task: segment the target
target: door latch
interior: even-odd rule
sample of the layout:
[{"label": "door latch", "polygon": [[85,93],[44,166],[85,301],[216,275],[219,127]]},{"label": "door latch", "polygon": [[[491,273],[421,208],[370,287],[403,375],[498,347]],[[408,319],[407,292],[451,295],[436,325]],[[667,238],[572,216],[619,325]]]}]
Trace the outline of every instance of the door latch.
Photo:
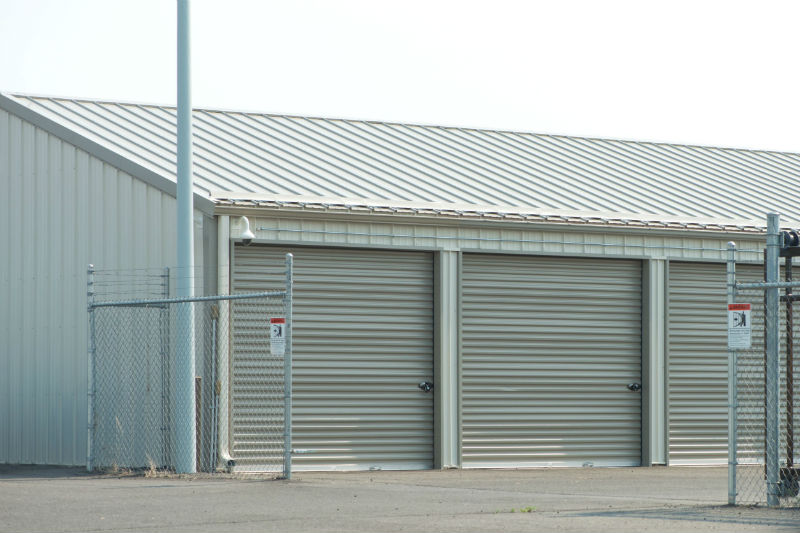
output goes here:
[{"label": "door latch", "polygon": [[418,384],[418,388],[427,393],[431,391],[433,387],[433,383],[432,383],[428,381],[423,381]]},{"label": "door latch", "polygon": [[628,390],[636,392],[641,390],[642,387],[640,383],[631,383],[627,385]]}]

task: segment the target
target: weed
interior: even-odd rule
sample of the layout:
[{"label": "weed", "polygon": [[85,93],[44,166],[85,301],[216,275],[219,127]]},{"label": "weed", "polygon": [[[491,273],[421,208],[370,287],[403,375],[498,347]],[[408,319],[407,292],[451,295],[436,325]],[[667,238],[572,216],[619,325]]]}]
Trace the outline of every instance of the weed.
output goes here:
[{"label": "weed", "polygon": [[147,458],[148,466],[143,475],[147,478],[152,478],[158,476],[159,473],[156,465],[152,458],[148,454]]},{"label": "weed", "polygon": [[[518,513],[516,512],[525,513],[531,513],[536,510],[536,506],[527,506],[525,507],[521,507],[518,511],[516,508],[512,508],[507,512],[514,513]],[[493,512],[496,514],[503,512],[504,511],[498,510],[497,510]]]}]

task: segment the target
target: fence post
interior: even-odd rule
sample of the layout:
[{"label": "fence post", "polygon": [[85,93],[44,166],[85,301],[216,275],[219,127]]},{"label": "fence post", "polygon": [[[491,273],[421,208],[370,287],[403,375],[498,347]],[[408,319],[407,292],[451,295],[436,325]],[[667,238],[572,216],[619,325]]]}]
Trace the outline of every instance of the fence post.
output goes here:
[{"label": "fence post", "polygon": [[[159,333],[161,373],[161,400],[162,414],[161,418],[162,450],[161,464],[165,467],[171,464],[172,451],[172,440],[171,435],[173,430],[171,412],[172,408],[170,390],[172,386],[170,352],[170,310],[168,305],[164,305],[160,312],[160,328]],[[162,297],[167,300],[170,295],[170,269],[166,266],[162,273]]]},{"label": "fence post", "polygon": [[95,346],[95,318],[94,299],[95,295],[94,290],[94,267],[89,263],[87,273],[87,300],[88,322],[88,353],[87,376],[87,452],[86,465],[88,473],[93,470],[94,418],[94,397],[95,393],[94,389]]},{"label": "fence post", "polygon": [[286,342],[284,356],[284,475],[286,479],[291,479],[292,445],[292,331],[293,327],[292,316],[293,274],[293,254],[287,252],[286,257],[286,286],[285,307],[286,329]]},{"label": "fence post", "polygon": [[[729,348],[728,361],[728,402],[729,406],[728,421],[728,505],[736,505],[736,476],[737,454],[737,421],[738,411],[737,368],[737,352]],[[727,303],[731,304],[736,302],[735,272],[736,246],[735,242],[728,242],[727,272]]]},{"label": "fence post", "polygon": [[[767,505],[776,508],[779,504],[779,386],[780,382],[779,353],[779,288],[766,288],[766,377],[766,459]],[[766,257],[766,283],[775,283],[779,281],[779,249],[780,245],[779,220],[779,214],[768,214],[768,223]]]}]

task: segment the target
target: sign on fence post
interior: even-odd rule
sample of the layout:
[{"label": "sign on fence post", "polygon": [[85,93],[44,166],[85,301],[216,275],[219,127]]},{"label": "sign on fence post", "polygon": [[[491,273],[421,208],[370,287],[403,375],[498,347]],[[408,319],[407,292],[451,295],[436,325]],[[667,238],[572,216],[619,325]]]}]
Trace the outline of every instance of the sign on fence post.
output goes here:
[{"label": "sign on fence post", "polygon": [[270,349],[273,356],[285,356],[286,340],[286,318],[270,318]]},{"label": "sign on fence post", "polygon": [[747,349],[751,348],[751,303],[730,303],[728,306],[728,348],[732,350]]}]

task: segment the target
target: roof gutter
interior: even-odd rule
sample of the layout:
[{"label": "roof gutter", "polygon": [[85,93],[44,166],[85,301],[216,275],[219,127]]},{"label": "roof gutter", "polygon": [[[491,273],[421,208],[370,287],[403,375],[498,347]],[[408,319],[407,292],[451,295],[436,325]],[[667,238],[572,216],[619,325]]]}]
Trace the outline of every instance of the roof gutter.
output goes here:
[{"label": "roof gutter", "polygon": [[368,216],[371,223],[379,222],[389,224],[420,224],[436,226],[448,226],[486,228],[488,224],[495,228],[523,230],[528,229],[591,233],[625,233],[629,234],[668,237],[744,239],[763,239],[764,230],[756,227],[718,226],[672,226],[661,223],[651,223],[628,221],[620,221],[604,224],[598,221],[578,221],[540,218],[542,219],[506,218],[490,216],[423,213],[414,214],[384,211],[360,210],[327,210],[323,208],[299,208],[268,206],[217,205],[216,214],[221,215],[258,217],[269,218],[322,219],[333,221],[363,221]]}]

